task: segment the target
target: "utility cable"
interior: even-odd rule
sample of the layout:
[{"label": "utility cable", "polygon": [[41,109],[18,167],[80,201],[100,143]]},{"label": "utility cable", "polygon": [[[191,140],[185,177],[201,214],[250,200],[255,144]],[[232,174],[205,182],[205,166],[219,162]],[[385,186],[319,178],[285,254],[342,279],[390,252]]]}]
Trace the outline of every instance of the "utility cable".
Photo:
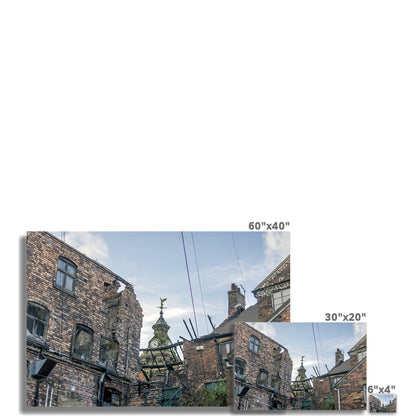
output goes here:
[{"label": "utility cable", "polygon": [[313,323],[311,323],[313,332],[314,341],[315,345],[315,349],[317,357],[318,363],[319,373],[321,373],[320,366],[320,362],[318,352],[316,341],[315,332]]},{"label": "utility cable", "polygon": [[187,258],[185,246],[183,232],[181,232],[182,241],[185,259],[186,266],[188,279],[189,286],[192,304],[194,317],[195,321],[197,335],[199,338],[199,334],[197,321],[196,317],[195,308],[192,290],[192,287],[191,283],[189,270]]},{"label": "utility cable", "polygon": [[198,263],[197,258],[194,240],[193,234],[191,231],[191,235],[194,253],[197,271],[199,285],[202,302],[204,314],[205,321],[206,325],[207,333],[209,333],[209,330],[207,316],[205,308],[203,293],[200,276],[199,267]]}]

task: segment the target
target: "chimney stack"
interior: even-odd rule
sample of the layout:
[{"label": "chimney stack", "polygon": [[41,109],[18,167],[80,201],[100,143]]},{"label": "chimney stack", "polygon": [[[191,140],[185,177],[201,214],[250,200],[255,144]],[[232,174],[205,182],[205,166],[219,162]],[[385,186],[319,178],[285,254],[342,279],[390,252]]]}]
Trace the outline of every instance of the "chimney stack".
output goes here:
[{"label": "chimney stack", "polygon": [[236,284],[232,283],[230,292],[229,290],[228,293],[228,316],[235,312],[239,309],[244,310],[245,308],[245,296],[240,291],[240,289]]},{"label": "chimney stack", "polygon": [[338,348],[335,354],[335,365],[337,365],[343,362],[344,360],[344,355],[340,349]]}]

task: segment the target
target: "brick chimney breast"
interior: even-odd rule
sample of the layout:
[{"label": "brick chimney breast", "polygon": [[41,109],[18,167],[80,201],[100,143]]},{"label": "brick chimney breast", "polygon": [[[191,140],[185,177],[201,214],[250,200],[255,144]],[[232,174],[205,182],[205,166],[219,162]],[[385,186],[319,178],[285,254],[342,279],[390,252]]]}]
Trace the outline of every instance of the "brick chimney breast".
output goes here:
[{"label": "brick chimney breast", "polygon": [[337,365],[343,362],[344,360],[344,355],[340,349],[338,348],[335,354],[335,365]]},{"label": "brick chimney breast", "polygon": [[240,288],[234,283],[231,284],[231,289],[228,293],[228,316],[237,311],[238,309],[243,310],[245,309],[245,295],[240,292]]}]

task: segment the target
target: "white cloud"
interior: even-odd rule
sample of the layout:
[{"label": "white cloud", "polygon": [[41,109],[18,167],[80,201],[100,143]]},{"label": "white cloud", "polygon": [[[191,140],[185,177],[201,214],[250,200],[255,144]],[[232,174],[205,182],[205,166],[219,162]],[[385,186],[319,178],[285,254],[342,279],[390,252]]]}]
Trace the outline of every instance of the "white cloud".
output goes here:
[{"label": "white cloud", "polygon": [[277,334],[274,325],[270,323],[266,323],[262,322],[258,323],[251,323],[250,325],[263,334],[271,338],[271,339],[275,339],[277,338]]},{"label": "white cloud", "polygon": [[78,250],[84,254],[100,263],[105,263],[109,258],[109,249],[106,243],[102,237],[98,235],[87,232],[70,232],[66,235],[65,242],[74,247]]},{"label": "white cloud", "polygon": [[265,243],[265,252],[266,262],[269,264],[275,264],[276,267],[290,252],[290,234],[282,232],[268,232],[263,234],[263,236]]}]

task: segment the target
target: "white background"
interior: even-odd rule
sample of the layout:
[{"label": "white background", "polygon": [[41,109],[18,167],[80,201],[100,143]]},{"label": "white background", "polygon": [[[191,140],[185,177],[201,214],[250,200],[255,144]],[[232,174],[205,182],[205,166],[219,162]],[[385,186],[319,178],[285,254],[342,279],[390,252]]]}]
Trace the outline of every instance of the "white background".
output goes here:
[{"label": "white background", "polygon": [[368,385],[396,385],[399,414],[409,415],[413,398],[413,336],[415,201],[414,179],[415,101],[415,4],[409,1],[80,1],[3,1],[0,6],[2,227],[3,329],[2,358],[9,364],[1,380],[10,414],[22,412],[19,342],[22,260],[19,237],[29,230],[99,231],[104,230],[210,230],[247,231],[249,221],[290,221],[292,276],[292,321],[323,321],[325,312],[366,312],[368,325]]}]

